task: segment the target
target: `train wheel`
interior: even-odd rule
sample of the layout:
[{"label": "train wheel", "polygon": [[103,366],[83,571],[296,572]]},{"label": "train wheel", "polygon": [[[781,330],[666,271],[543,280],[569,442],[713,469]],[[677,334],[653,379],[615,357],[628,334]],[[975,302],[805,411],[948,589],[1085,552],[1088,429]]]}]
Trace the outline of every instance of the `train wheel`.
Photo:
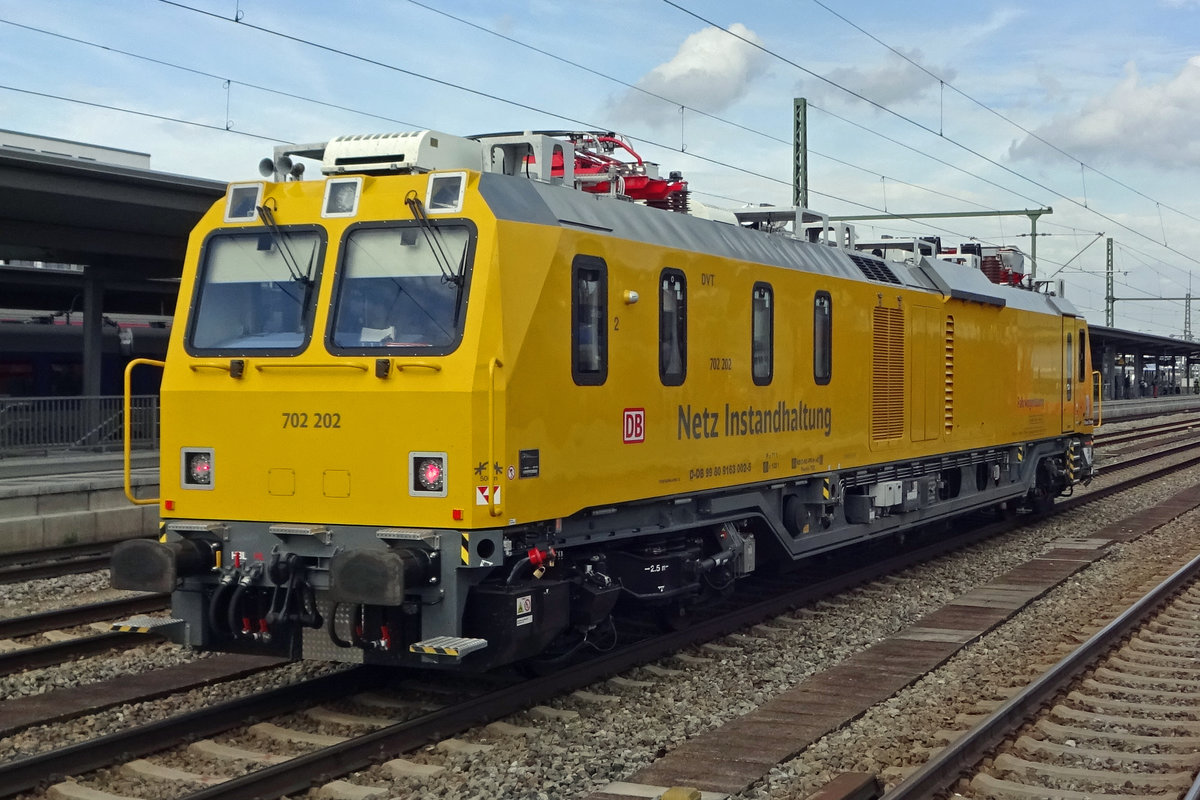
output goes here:
[{"label": "train wheel", "polygon": [[669,603],[660,610],[658,616],[659,623],[664,630],[682,630],[691,626],[693,619],[692,612],[693,608],[692,604],[677,600]]},{"label": "train wheel", "polygon": [[1054,503],[1054,495],[1044,489],[1036,488],[1029,494],[1030,506],[1034,514],[1041,516],[1047,515],[1052,511]]}]

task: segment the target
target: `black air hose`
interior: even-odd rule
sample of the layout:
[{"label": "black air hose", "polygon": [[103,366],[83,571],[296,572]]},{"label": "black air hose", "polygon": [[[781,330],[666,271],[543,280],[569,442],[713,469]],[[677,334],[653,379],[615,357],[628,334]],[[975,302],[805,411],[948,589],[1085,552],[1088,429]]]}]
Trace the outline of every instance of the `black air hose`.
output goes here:
[{"label": "black air hose", "polygon": [[514,583],[519,571],[533,562],[530,557],[526,556],[515,563],[506,581],[506,585],[510,585]]},{"label": "black air hose", "polygon": [[229,629],[235,636],[244,633],[241,616],[239,612],[243,597],[248,584],[244,581],[239,581],[234,591],[227,608],[227,620]]},{"label": "black air hose", "polygon": [[228,593],[238,581],[239,574],[235,571],[230,573],[219,582],[210,599],[207,610],[207,619],[209,628],[216,633],[233,634],[232,630],[227,628],[224,623],[222,611]]}]

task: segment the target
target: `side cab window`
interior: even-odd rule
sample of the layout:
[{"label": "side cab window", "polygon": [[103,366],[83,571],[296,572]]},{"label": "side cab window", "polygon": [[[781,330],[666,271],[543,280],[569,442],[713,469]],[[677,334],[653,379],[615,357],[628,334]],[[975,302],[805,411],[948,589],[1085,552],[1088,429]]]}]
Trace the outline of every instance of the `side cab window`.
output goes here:
[{"label": "side cab window", "polygon": [[769,385],[773,377],[773,290],[769,284],[759,282],[754,284],[752,298],[752,375],[755,385]]},{"label": "side cab window", "polygon": [[577,385],[602,385],[606,382],[608,365],[608,346],[607,269],[604,260],[595,256],[577,255],[572,264],[571,338],[572,358],[572,376]]},{"label": "side cab window", "polygon": [[813,352],[813,368],[815,384],[826,385],[830,382],[832,370],[832,304],[831,295],[825,291],[818,291],[815,296],[814,303]]},{"label": "side cab window", "polygon": [[667,268],[662,271],[660,279],[659,306],[659,366],[661,382],[666,386],[678,386],[683,384],[686,375],[687,353],[687,307],[686,278],[683,272],[677,269]]}]

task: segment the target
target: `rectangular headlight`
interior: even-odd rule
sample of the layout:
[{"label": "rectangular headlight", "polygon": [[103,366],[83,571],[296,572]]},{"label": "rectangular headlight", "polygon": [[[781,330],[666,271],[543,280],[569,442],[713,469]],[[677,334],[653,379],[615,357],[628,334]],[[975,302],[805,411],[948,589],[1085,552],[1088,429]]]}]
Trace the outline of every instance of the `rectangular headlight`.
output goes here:
[{"label": "rectangular headlight", "polygon": [[254,221],[258,217],[257,207],[261,204],[264,187],[262,183],[252,184],[232,184],[228,186],[224,222],[245,222]]},{"label": "rectangular headlight", "polygon": [[331,178],[326,182],[322,214],[323,217],[352,217],[356,215],[362,184],[362,177]]}]

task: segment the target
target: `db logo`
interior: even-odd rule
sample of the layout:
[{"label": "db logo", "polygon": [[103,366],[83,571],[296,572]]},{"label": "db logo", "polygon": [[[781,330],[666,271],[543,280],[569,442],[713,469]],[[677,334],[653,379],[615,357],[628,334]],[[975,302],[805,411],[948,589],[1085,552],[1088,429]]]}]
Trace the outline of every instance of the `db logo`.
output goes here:
[{"label": "db logo", "polygon": [[623,443],[640,443],[645,441],[645,412],[643,408],[625,409],[623,413]]}]

